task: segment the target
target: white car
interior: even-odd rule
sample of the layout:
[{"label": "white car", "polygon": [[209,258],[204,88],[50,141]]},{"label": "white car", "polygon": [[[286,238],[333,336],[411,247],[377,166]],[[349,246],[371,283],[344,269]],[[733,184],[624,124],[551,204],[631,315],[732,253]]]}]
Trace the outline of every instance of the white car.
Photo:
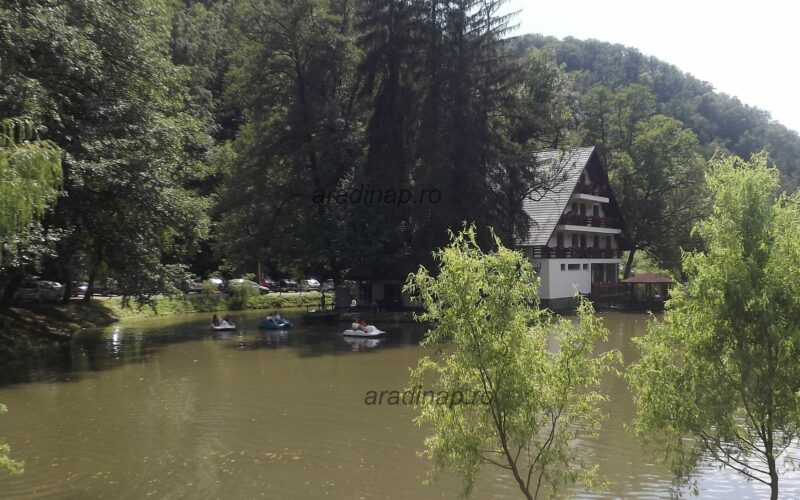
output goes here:
[{"label": "white car", "polygon": [[311,278],[312,279],[305,279],[301,281],[300,286],[302,290],[310,291],[314,291],[319,290],[321,286],[319,281],[315,279]]},{"label": "white car", "polygon": [[258,290],[262,294],[266,294],[270,293],[270,289],[266,287],[260,285],[252,281],[243,279],[233,279],[228,282],[228,289],[239,287],[250,287]]},{"label": "white car", "polygon": [[64,288],[59,282],[40,280],[34,281],[27,281],[22,284],[15,294],[16,300],[42,302],[55,302],[61,299],[64,293]]}]

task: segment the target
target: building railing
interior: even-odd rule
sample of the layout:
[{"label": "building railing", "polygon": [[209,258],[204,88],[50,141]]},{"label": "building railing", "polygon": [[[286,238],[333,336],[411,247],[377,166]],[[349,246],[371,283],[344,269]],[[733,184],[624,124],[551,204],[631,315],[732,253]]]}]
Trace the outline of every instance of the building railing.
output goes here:
[{"label": "building railing", "polygon": [[544,245],[538,245],[533,247],[533,258],[621,258],[621,250],[613,248],[583,247],[551,247]]},{"label": "building railing", "polygon": [[593,298],[613,296],[622,296],[626,291],[626,287],[625,283],[613,282],[607,283],[592,283],[591,288],[591,295]]},{"label": "building railing", "polygon": [[596,196],[609,197],[610,195],[610,187],[606,184],[598,184],[592,183],[586,184],[582,183],[577,186],[577,192]]},{"label": "building railing", "polygon": [[578,214],[570,212],[562,215],[559,220],[559,224],[566,225],[571,225],[597,227],[621,229],[621,219],[616,217],[606,217]]}]

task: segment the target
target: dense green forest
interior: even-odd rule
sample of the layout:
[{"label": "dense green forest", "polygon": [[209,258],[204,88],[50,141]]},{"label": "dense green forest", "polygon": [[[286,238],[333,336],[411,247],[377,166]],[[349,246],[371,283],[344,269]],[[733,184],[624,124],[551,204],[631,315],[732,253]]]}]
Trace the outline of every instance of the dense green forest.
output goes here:
[{"label": "dense green forest", "polygon": [[737,98],[713,91],[713,83],[704,82],[657,58],[644,55],[634,48],[593,40],[579,40],[569,37],[563,40],[531,34],[518,37],[512,41],[510,51],[516,57],[522,57],[533,48],[550,53],[566,72],[573,77],[574,91],[581,96],[585,96],[600,85],[614,92],[631,85],[644,85],[654,97],[654,111],[679,120],[697,135],[704,156],[709,157],[721,149],[746,158],[755,152],[765,148],[782,173],[784,186],[790,190],[800,185],[800,135],[771,119],[768,112],[742,103]]},{"label": "dense green forest", "polygon": [[[115,277],[124,295],[141,299],[171,291],[187,275],[238,274],[262,268],[278,275],[314,274],[323,277],[382,275],[404,276],[449,240],[446,232],[468,221],[480,228],[491,226],[508,246],[529,229],[521,203],[533,190],[545,188],[554,180],[532,160],[536,150],[595,144],[610,171],[624,214],[631,248],[645,252],[667,268],[676,266],[679,246],[690,246],[689,227],[703,212],[703,161],[722,149],[744,156],[767,148],[790,188],[800,183],[800,138],[760,110],[743,105],[667,64],[628,48],[599,42],[514,35],[509,18],[497,14],[504,1],[374,0],[80,0],[69,2],[7,0],[0,9],[0,119],[7,124],[26,124],[25,147],[54,146],[63,172],[43,188],[60,190],[57,198],[42,196],[23,224],[18,216],[0,232],[4,302],[26,276],[44,275],[63,282]],[[16,159],[0,164],[2,180],[42,178]],[[382,193],[380,202],[356,203],[336,196],[366,191]],[[0,142],[6,158],[20,158],[21,142],[10,136]],[[19,210],[19,205],[0,200],[3,211]]]}]

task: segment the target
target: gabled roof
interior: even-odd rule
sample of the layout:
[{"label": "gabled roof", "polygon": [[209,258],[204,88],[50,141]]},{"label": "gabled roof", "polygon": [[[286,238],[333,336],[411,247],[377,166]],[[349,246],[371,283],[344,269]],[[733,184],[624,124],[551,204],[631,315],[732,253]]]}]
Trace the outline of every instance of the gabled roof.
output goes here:
[{"label": "gabled roof", "polygon": [[523,201],[523,209],[530,219],[531,223],[527,238],[520,242],[521,246],[536,245],[546,245],[556,226],[588,162],[594,151],[594,147],[569,149],[565,151],[551,150],[536,152],[535,159],[538,167],[558,174],[560,182],[541,195],[535,192]]}]

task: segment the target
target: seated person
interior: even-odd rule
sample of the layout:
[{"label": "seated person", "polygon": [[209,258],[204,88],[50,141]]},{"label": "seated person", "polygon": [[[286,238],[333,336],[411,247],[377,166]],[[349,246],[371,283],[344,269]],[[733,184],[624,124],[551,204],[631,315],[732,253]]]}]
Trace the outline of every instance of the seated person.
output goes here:
[{"label": "seated person", "polygon": [[366,332],[367,325],[363,318],[358,320],[358,329],[362,331],[362,332]]},{"label": "seated person", "polygon": [[223,318],[223,323],[227,324],[228,325],[233,325],[233,323],[229,315],[226,315],[224,319]]},{"label": "seated person", "polygon": [[214,314],[212,318],[212,325],[215,326],[220,326],[220,320],[217,314]]}]

